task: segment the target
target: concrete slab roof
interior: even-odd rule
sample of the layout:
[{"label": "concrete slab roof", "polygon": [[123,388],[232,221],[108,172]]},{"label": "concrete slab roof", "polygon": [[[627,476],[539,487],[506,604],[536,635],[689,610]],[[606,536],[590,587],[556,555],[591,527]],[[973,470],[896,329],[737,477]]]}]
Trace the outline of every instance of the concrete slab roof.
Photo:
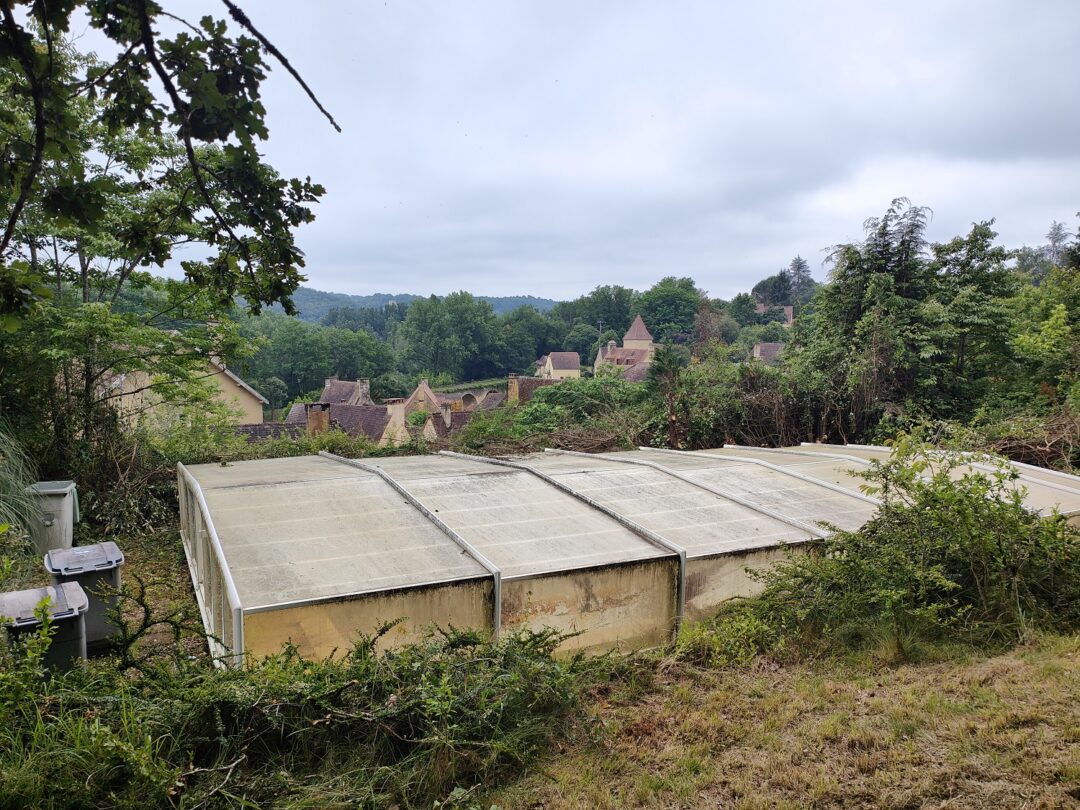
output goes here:
[{"label": "concrete slab roof", "polygon": [[[631,519],[682,547],[690,558],[700,557],[810,540],[811,533],[694,485],[655,468],[619,462],[623,454],[607,454],[584,457],[558,454],[539,454],[522,460],[586,496]],[[629,458],[646,454],[630,453]]]},{"label": "concrete slab roof", "polygon": [[655,546],[618,521],[563,492],[526,471],[451,456],[437,455],[372,459],[369,464],[380,467],[501,570],[504,579],[509,579],[671,556],[668,550]]},{"label": "concrete slab roof", "polygon": [[[315,456],[239,463],[225,468],[215,465],[194,465],[187,468],[200,484],[238,594],[245,610],[488,576],[485,569],[377,476]],[[236,483],[228,486],[228,471],[235,475]],[[289,471],[282,461],[294,462],[295,468]]]},{"label": "concrete slab roof", "polygon": [[[851,474],[866,469],[873,460],[883,461],[890,457],[892,451],[886,446],[803,444],[799,446],[775,449],[732,446],[699,452],[720,457],[740,456],[751,457],[771,462],[785,468],[834,481],[842,486],[858,488],[864,481]],[[1067,515],[1080,513],[1080,477],[1021,465],[1011,465],[1020,477],[1009,484],[1010,488],[1025,490],[1024,501],[1029,508],[1044,514],[1057,509]],[[954,478],[972,472],[986,472],[991,468],[976,462],[973,466],[961,465],[954,472]]]},{"label": "concrete slab roof", "polygon": [[[684,555],[693,558],[799,543],[822,533],[821,522],[853,530],[873,516],[877,501],[859,490],[862,480],[851,473],[866,469],[870,458],[887,458],[888,448],[814,446],[778,449],[736,447],[690,452],[645,449],[596,455],[553,452],[534,454],[505,466],[491,460],[445,455],[365,459],[360,468],[345,460],[311,456],[186,467],[200,487],[243,608],[249,610],[499,575],[505,580]],[[1080,479],[1020,469],[1028,505],[1043,512],[1057,507],[1066,513],[1080,510]]]}]

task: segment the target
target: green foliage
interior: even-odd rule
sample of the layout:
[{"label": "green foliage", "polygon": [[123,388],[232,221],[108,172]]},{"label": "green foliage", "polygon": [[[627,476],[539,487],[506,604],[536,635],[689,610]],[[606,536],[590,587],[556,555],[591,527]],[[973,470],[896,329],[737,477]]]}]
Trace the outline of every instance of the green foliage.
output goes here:
[{"label": "green foliage", "polygon": [[795,554],[758,576],[765,588],[760,596],[726,608],[708,627],[690,632],[681,643],[686,655],[699,660],[739,663],[759,651],[775,655],[869,649],[890,660],[914,657],[927,646],[949,641],[993,645],[1015,642],[1035,630],[1073,631],[1080,626],[1080,532],[1059,515],[1043,517],[1024,508],[1021,492],[1012,485],[1016,475],[1002,466],[989,473],[959,468],[963,461],[905,437],[898,442],[891,459],[863,473],[868,490],[884,501],[876,516],[856,532],[835,531],[807,554]]},{"label": "green foliage", "polygon": [[701,295],[692,278],[678,278],[671,276],[663,279],[647,291],[639,296],[634,305],[635,314],[640,314],[653,335],[655,341],[661,342],[671,340],[686,341],[692,335],[695,316],[698,310]]},{"label": "green foliage", "polygon": [[4,424],[0,421],[0,524],[5,527],[4,532],[0,532],[0,538],[12,527],[16,527],[24,533],[29,532],[35,506],[25,489],[36,480],[33,462],[23,447]]},{"label": "green foliage", "polygon": [[[302,280],[303,255],[294,243],[293,229],[313,219],[310,207],[325,191],[308,179],[284,180],[261,161],[255,141],[268,137],[259,87],[269,68],[263,54],[272,55],[298,78],[276,48],[258,34],[242,11],[231,9],[233,20],[244,33],[231,35],[226,24],[207,16],[170,39],[158,35],[159,17],[176,18],[154,4],[67,3],[30,5],[24,17],[6,8],[0,27],[0,55],[4,68],[4,133],[0,140],[0,191],[11,208],[0,241],[0,309],[7,325],[31,312],[34,301],[42,300],[45,269],[38,264],[38,237],[78,233],[86,254],[112,253],[122,260],[125,278],[140,265],[163,265],[179,232],[210,249],[208,259],[182,262],[188,278],[224,306],[242,294],[254,312],[264,303],[280,302],[291,308],[289,297]],[[82,58],[65,39],[73,15],[82,15],[118,50],[112,63]],[[140,147],[153,142],[168,161],[149,159]],[[151,76],[164,87],[163,95],[152,90]]]},{"label": "green foliage", "polygon": [[581,691],[608,666],[603,660],[552,656],[563,637],[551,631],[514,633],[494,644],[474,632],[449,630],[394,651],[377,653],[378,636],[363,639],[338,658],[308,662],[289,649],[239,670],[217,670],[205,664],[179,664],[179,668],[150,669],[135,680],[103,663],[48,681],[21,674],[0,674],[9,688],[0,690],[0,806],[57,806],[78,795],[80,806],[109,808],[193,806],[216,799],[224,803],[322,805],[430,807],[459,788],[514,774],[557,740],[579,728]]}]

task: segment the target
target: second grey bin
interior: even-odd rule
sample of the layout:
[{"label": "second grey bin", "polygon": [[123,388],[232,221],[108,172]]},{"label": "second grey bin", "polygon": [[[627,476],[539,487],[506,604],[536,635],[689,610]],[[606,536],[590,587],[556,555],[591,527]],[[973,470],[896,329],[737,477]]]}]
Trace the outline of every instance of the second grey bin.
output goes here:
[{"label": "second grey bin", "polygon": [[73,481],[62,480],[58,481],[40,481],[26,488],[26,492],[35,500],[36,512],[32,522],[31,533],[38,551],[42,553],[54,548],[68,548],[72,547],[73,525],[80,520],[76,486]]},{"label": "second grey bin", "polygon": [[110,541],[92,545],[75,547],[68,549],[53,549],[44,555],[44,565],[51,577],[53,585],[74,581],[81,585],[89,600],[89,607],[86,617],[86,637],[88,650],[93,651],[107,644],[111,636],[115,634],[116,628],[109,618],[109,613],[116,609],[118,601],[117,592],[121,585],[121,569],[125,557],[115,543]]},{"label": "second grey bin", "polygon": [[12,592],[0,593],[0,626],[5,626],[9,635],[16,637],[36,631],[41,623],[35,612],[41,601],[49,600],[48,610],[55,630],[50,646],[42,662],[51,669],[66,670],[85,659],[87,654],[85,626],[85,616],[88,606],[87,596],[77,582],[69,582],[54,587],[38,588]]}]

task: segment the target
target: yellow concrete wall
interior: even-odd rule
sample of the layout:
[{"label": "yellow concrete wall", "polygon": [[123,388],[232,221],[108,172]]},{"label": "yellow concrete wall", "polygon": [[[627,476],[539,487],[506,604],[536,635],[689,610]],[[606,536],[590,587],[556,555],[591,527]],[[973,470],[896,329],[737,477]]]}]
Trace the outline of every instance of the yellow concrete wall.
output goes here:
[{"label": "yellow concrete wall", "polygon": [[394,628],[379,641],[379,649],[393,648],[421,639],[425,628],[432,625],[490,629],[492,625],[493,582],[489,579],[374,594],[330,602],[244,614],[245,646],[248,652],[258,656],[277,653],[285,643],[292,642],[307,657],[324,658],[336,649],[340,655],[351,647],[359,634],[374,632],[382,622],[403,617],[407,620]]},{"label": "yellow concrete wall", "polygon": [[616,648],[628,650],[658,646],[670,640],[676,617],[678,564],[676,560],[669,558],[502,582],[502,625],[504,632],[519,627],[538,629],[549,627],[568,633],[582,631],[580,635],[567,640],[561,649],[565,652],[583,650],[599,653]]},{"label": "yellow concrete wall", "polygon": [[800,554],[806,553],[807,546],[751,550],[719,556],[691,559],[687,561],[686,602],[684,617],[686,621],[693,622],[712,615],[721,603],[732,598],[753,596],[762,590],[762,584],[750,578],[746,572],[747,568],[764,569],[786,558],[789,552]]}]

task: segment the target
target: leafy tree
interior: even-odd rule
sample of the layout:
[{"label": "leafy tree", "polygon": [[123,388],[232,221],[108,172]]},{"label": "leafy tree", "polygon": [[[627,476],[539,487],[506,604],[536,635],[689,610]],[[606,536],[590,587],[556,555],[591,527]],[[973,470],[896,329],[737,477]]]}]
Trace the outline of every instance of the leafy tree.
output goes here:
[{"label": "leafy tree", "polygon": [[600,333],[596,328],[586,323],[579,323],[570,329],[563,341],[562,347],[563,351],[573,351],[579,354],[583,363],[588,364],[595,357],[600,345]]},{"label": "leafy tree", "polygon": [[655,340],[662,341],[677,339],[684,341],[692,337],[694,321],[702,295],[691,278],[678,278],[670,276],[663,279],[639,297],[636,302],[634,312],[641,315]]},{"label": "leafy tree", "polygon": [[556,322],[544,316],[531,305],[524,305],[513,310],[500,318],[497,328],[498,334],[497,346],[500,351],[493,359],[493,364],[499,373],[512,372],[522,372],[530,368],[537,358],[560,347],[559,334],[561,330]]},{"label": "leafy tree", "polygon": [[1060,265],[1064,256],[1065,247],[1071,235],[1066,228],[1064,224],[1055,220],[1052,222],[1046,237],[1048,244],[1047,254],[1051,263],[1055,265]]},{"label": "leafy tree", "polygon": [[680,422],[678,405],[680,385],[684,369],[689,365],[689,352],[683,347],[668,343],[660,346],[656,351],[648,372],[648,384],[651,389],[657,392],[663,401],[666,415],[666,437],[668,447],[677,448],[682,446],[683,432],[680,428]]},{"label": "leafy tree", "polygon": [[[173,137],[180,146],[190,180],[190,191],[171,209],[159,212],[159,221],[195,225],[211,254],[207,260],[182,263],[188,278],[224,303],[241,293],[254,312],[263,304],[278,301],[290,308],[289,296],[302,280],[303,255],[294,243],[293,228],[313,218],[308,207],[324,190],[308,180],[283,180],[260,160],[255,142],[268,136],[259,90],[268,66],[263,55],[273,56],[299,79],[282,55],[230,0],[225,1],[233,21],[244,33],[231,36],[225,22],[206,17],[170,38],[158,32],[161,21],[179,19],[155,3],[32,3],[20,15],[12,3],[0,9],[0,49],[7,125],[0,135],[0,193],[8,202],[8,214],[0,238],[0,312],[5,328],[15,329],[34,303],[48,294],[32,255],[29,262],[12,250],[30,208],[38,207],[31,219],[54,224],[76,223],[90,235],[110,233],[112,224],[100,199],[112,189],[102,175],[84,169],[97,155],[84,139],[84,129],[98,127],[106,138],[125,133],[144,138]],[[118,46],[119,56],[105,64],[76,60],[64,40],[75,12],[86,12],[89,24]],[[145,227],[113,233],[128,256],[138,255]],[[139,261],[161,263],[167,253],[143,254]],[[136,224],[158,228],[140,217]]]},{"label": "leafy tree", "polygon": [[727,307],[727,312],[736,322],[742,326],[746,326],[756,322],[756,306],[753,297],[747,293],[740,293],[734,297]]},{"label": "leafy tree", "polygon": [[793,286],[792,278],[786,269],[757,283],[750,293],[758,302],[768,307],[792,305]]},{"label": "leafy tree", "polygon": [[271,421],[276,420],[278,410],[282,408],[288,401],[288,389],[286,383],[280,377],[273,376],[263,379],[258,389],[268,401],[271,412]]}]

